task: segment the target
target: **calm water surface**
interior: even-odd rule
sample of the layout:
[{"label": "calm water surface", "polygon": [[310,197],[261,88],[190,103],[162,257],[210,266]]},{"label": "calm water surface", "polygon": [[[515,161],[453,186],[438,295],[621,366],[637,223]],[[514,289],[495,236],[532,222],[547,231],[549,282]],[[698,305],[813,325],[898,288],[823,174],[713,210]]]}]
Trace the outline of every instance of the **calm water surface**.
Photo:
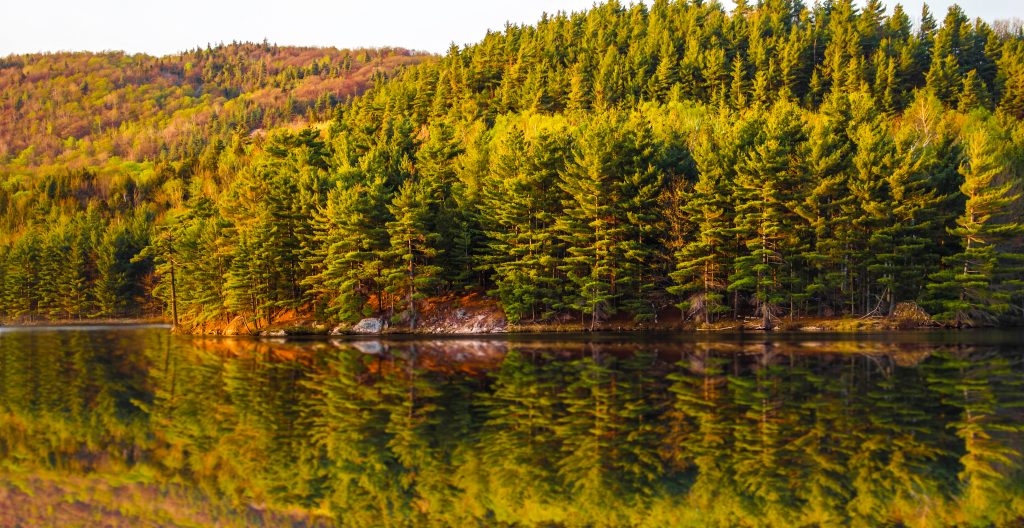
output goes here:
[{"label": "calm water surface", "polygon": [[[173,337],[162,327],[0,329],[0,475],[46,475],[58,479],[130,477],[162,491],[145,500],[159,502],[172,487],[225,506],[196,522],[216,522],[232,508],[244,513],[244,524],[337,524],[347,526],[624,526],[1019,526],[1024,512],[1024,334],[1020,331],[921,332],[861,335],[599,335],[521,336],[491,339],[296,340],[194,339]],[[31,492],[0,493],[0,506],[27,508]],[[285,511],[284,518],[251,513]],[[78,499],[88,516],[89,500]]]}]

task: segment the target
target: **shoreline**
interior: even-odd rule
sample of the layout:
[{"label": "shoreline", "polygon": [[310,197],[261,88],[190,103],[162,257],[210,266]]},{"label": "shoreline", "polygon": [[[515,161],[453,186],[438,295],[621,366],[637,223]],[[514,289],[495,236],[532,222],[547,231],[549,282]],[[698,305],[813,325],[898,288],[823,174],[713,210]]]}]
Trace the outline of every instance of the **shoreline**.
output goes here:
[{"label": "shoreline", "polygon": [[[779,320],[772,329],[761,329],[759,319],[725,320],[709,324],[698,324],[691,321],[668,321],[657,323],[635,323],[631,321],[605,322],[594,327],[576,322],[508,324],[502,318],[493,320],[486,324],[463,324],[447,320],[440,324],[425,325],[414,330],[404,325],[391,326],[382,319],[368,318],[355,325],[332,323],[301,318],[281,321],[245,331],[226,323],[174,328],[169,321],[162,317],[140,318],[114,318],[71,320],[41,320],[10,322],[0,322],[0,329],[40,329],[44,328],[164,326],[174,335],[200,337],[306,338],[315,337],[467,337],[578,334],[601,334],[618,333],[639,335],[677,333],[700,334],[814,334],[818,333],[847,334],[886,332],[915,332],[933,330],[969,330],[974,327],[958,328],[922,318],[874,317],[809,317]],[[379,327],[360,328],[366,321],[378,321]],[[993,326],[980,328],[1003,329],[1021,328],[1017,326]]]},{"label": "shoreline", "polygon": [[[954,327],[930,321],[913,322],[889,318],[808,318],[780,322],[771,330],[760,328],[755,320],[738,321],[734,320],[723,321],[710,325],[700,325],[689,322],[680,323],[642,324],[609,323],[598,325],[592,329],[588,325],[560,323],[544,324],[503,324],[497,327],[477,327],[453,326],[440,329],[435,326],[412,329],[406,326],[386,326],[376,331],[359,331],[356,325],[341,325],[310,321],[274,323],[249,332],[234,331],[225,325],[173,330],[176,335],[203,337],[246,337],[269,338],[317,337],[469,337],[535,335],[630,333],[637,334],[691,333],[696,334],[760,334],[764,335],[794,333],[812,334],[819,333],[837,333],[910,332],[934,330],[958,330]],[[991,328],[1015,328],[1007,326]]]}]

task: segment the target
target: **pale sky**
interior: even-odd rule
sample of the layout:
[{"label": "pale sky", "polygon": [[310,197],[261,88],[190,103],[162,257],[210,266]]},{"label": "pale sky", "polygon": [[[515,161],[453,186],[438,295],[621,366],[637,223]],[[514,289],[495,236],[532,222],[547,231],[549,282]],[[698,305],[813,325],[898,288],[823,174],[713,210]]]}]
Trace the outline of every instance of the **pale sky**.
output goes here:
[{"label": "pale sky", "polygon": [[[177,0],[170,2],[145,0],[0,0],[0,10],[5,22],[0,34],[0,55],[40,51],[119,50],[164,55],[220,42],[268,40],[281,45],[332,46],[342,48],[395,46],[443,54],[452,41],[460,45],[479,41],[489,29],[501,30],[506,22],[533,23],[545,12],[578,11],[592,7],[594,0]],[[970,18],[980,17],[989,21],[1001,18],[1024,17],[1024,0],[965,0],[960,2]],[[933,0],[928,2],[939,23],[953,0]],[[919,17],[921,0],[903,0],[903,4],[915,23]],[[725,0],[721,3],[731,9],[731,2]]]}]

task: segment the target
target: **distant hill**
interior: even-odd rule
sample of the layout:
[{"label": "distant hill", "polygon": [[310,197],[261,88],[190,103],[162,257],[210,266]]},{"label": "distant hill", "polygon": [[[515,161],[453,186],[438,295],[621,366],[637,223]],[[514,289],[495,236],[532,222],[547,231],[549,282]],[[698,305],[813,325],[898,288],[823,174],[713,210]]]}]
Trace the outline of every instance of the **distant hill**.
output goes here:
[{"label": "distant hill", "polygon": [[183,158],[196,155],[214,140],[236,130],[252,131],[294,122],[325,118],[336,105],[361,93],[376,80],[402,67],[420,62],[427,56],[396,48],[344,50],[243,43],[199,49],[164,57],[118,52],[96,53],[68,52],[9,56],[0,60],[0,162],[21,167],[58,163],[80,168],[114,156],[134,161]]}]

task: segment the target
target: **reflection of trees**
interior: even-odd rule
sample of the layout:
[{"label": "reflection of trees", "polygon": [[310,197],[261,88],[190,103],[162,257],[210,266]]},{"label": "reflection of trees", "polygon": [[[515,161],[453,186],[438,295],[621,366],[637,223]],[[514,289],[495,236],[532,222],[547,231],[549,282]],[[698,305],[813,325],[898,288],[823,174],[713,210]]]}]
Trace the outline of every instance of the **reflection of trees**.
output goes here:
[{"label": "reflection of trees", "polygon": [[1002,525],[1014,520],[1014,515],[1006,510],[1006,505],[1020,501],[1021,483],[1021,453],[1024,428],[1021,410],[1024,406],[1024,397],[1019,362],[1011,363],[1010,359],[994,352],[967,347],[960,350],[940,352],[928,365],[928,382],[934,392],[939,394],[943,403],[955,410],[948,425],[961,441],[960,469],[957,476],[961,488],[959,500],[965,513],[975,521]]},{"label": "reflection of trees", "polygon": [[559,419],[557,435],[562,447],[557,468],[566,490],[577,506],[574,516],[580,524],[603,525],[626,525],[628,510],[642,505],[654,494],[663,464],[657,454],[660,431],[659,415],[663,394],[651,373],[654,356],[642,353],[621,361],[599,355],[571,362],[567,367],[568,385],[559,397],[565,413]]},{"label": "reflection of trees", "polygon": [[299,421],[299,411],[308,399],[300,382],[307,367],[297,362],[269,361],[266,356],[247,354],[229,356],[187,346],[178,346],[159,359],[151,370],[156,396],[150,415],[154,425],[164,441],[160,448],[159,460],[170,475],[181,475],[210,493],[228,496],[237,502],[247,501],[308,505],[317,491],[318,480],[306,469],[310,461],[307,450],[308,433]]},{"label": "reflection of trees", "polygon": [[[119,468],[134,464],[139,457],[139,446],[147,443],[144,421],[140,417],[139,406],[146,404],[145,375],[141,359],[98,350],[84,345],[85,338],[79,334],[67,333],[43,337],[31,332],[0,333],[0,455],[11,459],[61,470],[89,470],[100,466]],[[115,350],[145,348],[146,335],[128,332],[105,344]]]},{"label": "reflection of trees", "polygon": [[639,350],[596,346],[563,351],[513,344],[501,355],[473,353],[488,360],[467,371],[441,353],[442,345],[392,344],[368,354],[340,343],[308,349],[245,340],[222,346],[138,333],[106,344],[71,333],[43,341],[29,334],[0,334],[0,460],[68,470],[149,466],[161,481],[186,483],[235,503],[328,510],[344,526],[503,525],[786,526],[1004,524],[1022,513],[1021,362],[983,347],[939,350],[926,358],[918,348],[898,347],[893,353],[805,354],[785,343],[690,343],[673,350],[672,360]]},{"label": "reflection of trees", "polygon": [[669,389],[673,399],[666,414],[667,432],[662,455],[671,466],[678,470],[687,470],[685,480],[694,479],[686,491],[687,501],[666,501],[659,506],[668,510],[661,513],[667,521],[674,518],[684,519],[689,515],[692,524],[710,520],[710,516],[720,512],[726,515],[715,519],[724,524],[733,524],[738,520],[732,515],[740,509],[735,500],[737,483],[729,466],[728,456],[732,448],[731,430],[735,411],[729,398],[727,370],[732,359],[721,355],[712,347],[698,345],[692,353],[683,358],[667,377],[672,383]]},{"label": "reflection of trees", "polygon": [[307,381],[313,395],[308,412],[315,444],[322,449],[326,464],[326,478],[329,489],[328,502],[337,518],[348,524],[360,526],[401,524],[395,520],[410,517],[408,489],[401,480],[401,468],[398,459],[388,448],[392,435],[387,431],[389,412],[382,404],[384,395],[376,384],[379,378],[379,369],[370,369],[377,358],[349,350],[341,350],[327,356],[325,368]]},{"label": "reflection of trees", "polygon": [[557,475],[549,457],[560,448],[556,435],[559,412],[558,396],[560,375],[559,363],[513,350],[506,355],[500,367],[492,375],[493,385],[481,400],[487,414],[480,433],[480,450],[485,472],[487,499],[499,521],[512,522],[519,520],[539,522],[556,518],[562,498],[558,494]]},{"label": "reflection of trees", "polygon": [[847,465],[853,493],[848,509],[851,516],[860,524],[874,525],[927,519],[941,508],[949,482],[949,475],[947,471],[949,438],[943,427],[946,421],[944,411],[925,386],[919,370],[879,368],[877,361],[869,357],[857,381],[861,389],[855,392],[850,404],[857,413],[857,419],[849,424],[849,444],[850,458]]}]

